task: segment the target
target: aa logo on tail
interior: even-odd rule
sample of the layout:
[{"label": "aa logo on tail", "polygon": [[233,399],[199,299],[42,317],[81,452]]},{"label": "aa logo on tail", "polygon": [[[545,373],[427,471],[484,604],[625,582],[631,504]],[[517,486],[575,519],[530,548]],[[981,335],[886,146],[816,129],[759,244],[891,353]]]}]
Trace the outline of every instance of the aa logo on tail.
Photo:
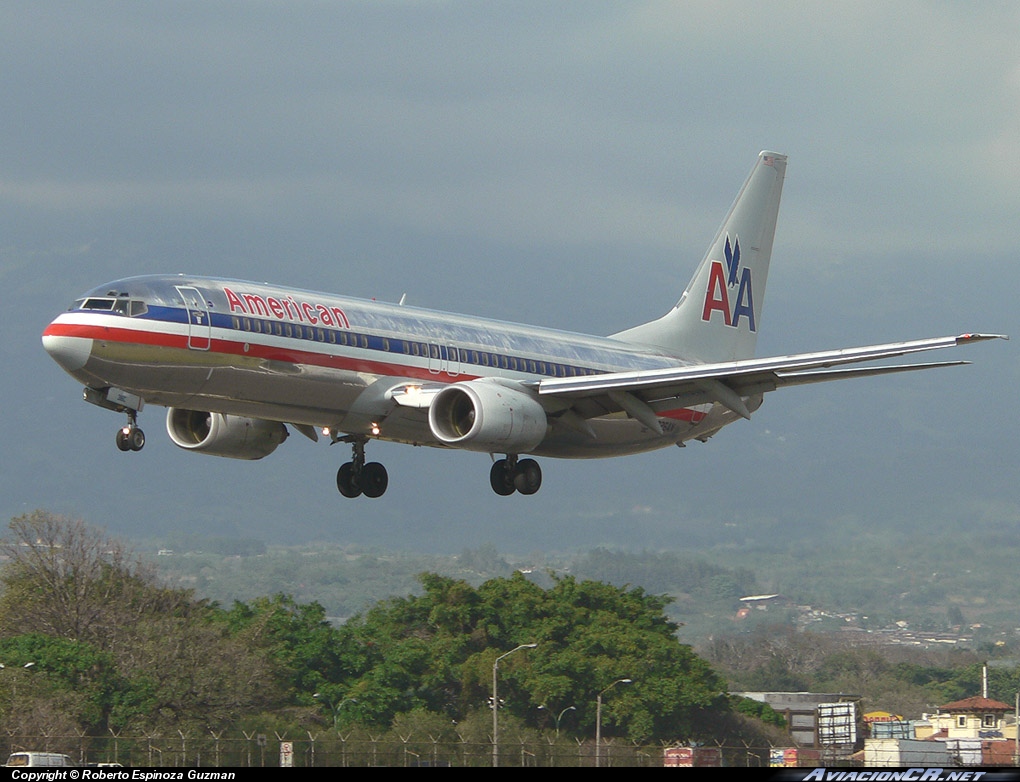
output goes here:
[{"label": "aa logo on tail", "polygon": [[714,312],[721,312],[725,326],[739,327],[741,317],[746,317],[750,332],[756,332],[751,275],[751,268],[740,266],[740,253],[739,238],[734,239],[732,247],[728,233],[725,242],[725,270],[721,261],[713,260],[710,266],[708,283],[704,301],[702,320],[710,323]]}]

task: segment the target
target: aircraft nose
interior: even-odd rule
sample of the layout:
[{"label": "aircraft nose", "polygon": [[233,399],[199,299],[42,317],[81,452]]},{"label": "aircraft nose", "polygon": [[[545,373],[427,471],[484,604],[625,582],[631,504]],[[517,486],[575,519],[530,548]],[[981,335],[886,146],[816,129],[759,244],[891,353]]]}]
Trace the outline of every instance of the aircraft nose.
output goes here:
[{"label": "aircraft nose", "polygon": [[44,348],[49,354],[64,370],[72,373],[84,367],[90,355],[92,347],[92,339],[52,334],[49,329],[43,334],[42,341]]}]

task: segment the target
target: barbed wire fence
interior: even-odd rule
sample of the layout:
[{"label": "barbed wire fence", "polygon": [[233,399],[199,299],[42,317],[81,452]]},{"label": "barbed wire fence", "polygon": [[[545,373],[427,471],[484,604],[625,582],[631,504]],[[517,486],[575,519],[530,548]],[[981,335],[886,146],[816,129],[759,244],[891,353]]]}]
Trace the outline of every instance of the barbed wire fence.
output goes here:
[{"label": "barbed wire fence", "polygon": [[[492,767],[493,742],[465,736],[454,738],[414,732],[384,731],[376,733],[365,729],[304,731],[302,735],[270,730],[208,730],[204,732],[140,733],[110,732],[97,736],[81,732],[69,736],[50,732],[23,734],[8,730],[0,737],[0,749],[10,753],[30,751],[66,753],[79,765],[118,765],[127,767],[232,768],[279,767]],[[552,736],[533,732],[515,734],[511,731],[499,739],[499,765],[505,767],[658,767],[681,764],[667,760],[667,750],[683,746],[683,742],[640,743],[618,738],[604,738],[596,754],[594,740]],[[877,743],[856,754],[851,746],[823,750],[792,750],[801,753],[798,765],[807,767],[902,766],[1017,766],[1016,741],[1010,740],[993,756],[983,755],[980,745],[965,753],[940,742]],[[712,761],[695,761],[695,765],[722,765],[728,767],[766,767],[783,764],[783,754],[792,748],[747,743],[731,744],[718,743],[693,749],[694,754],[705,753]]]},{"label": "barbed wire fence", "polygon": [[[294,767],[491,767],[494,749],[490,741],[411,734],[375,734],[366,730],[306,732],[303,736],[270,731],[242,731],[210,730],[203,734],[178,731],[177,735],[110,733],[104,736],[6,733],[2,738],[7,753],[29,751],[65,753],[81,765],[114,765],[144,767],[279,767],[286,756]],[[509,735],[499,737],[499,765],[509,767],[662,767],[665,749],[678,742],[639,743],[617,738],[603,739],[598,754],[593,740]],[[773,746],[718,745],[722,764],[731,767],[768,767]],[[838,765],[850,765],[848,759]]]}]

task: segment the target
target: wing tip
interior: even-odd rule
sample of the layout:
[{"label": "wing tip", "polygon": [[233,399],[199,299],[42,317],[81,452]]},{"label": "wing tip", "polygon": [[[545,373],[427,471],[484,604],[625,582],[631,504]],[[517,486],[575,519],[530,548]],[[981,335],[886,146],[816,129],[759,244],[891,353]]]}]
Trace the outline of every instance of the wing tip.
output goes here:
[{"label": "wing tip", "polygon": [[957,344],[963,344],[994,339],[998,339],[1009,340],[1009,336],[1004,334],[967,333],[956,336]]}]

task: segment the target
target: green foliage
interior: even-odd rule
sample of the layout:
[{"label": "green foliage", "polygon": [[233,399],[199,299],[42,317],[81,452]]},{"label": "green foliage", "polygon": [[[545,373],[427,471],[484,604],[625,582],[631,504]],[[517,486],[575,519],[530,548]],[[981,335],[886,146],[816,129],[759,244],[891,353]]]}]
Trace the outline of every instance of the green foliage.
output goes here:
[{"label": "green foliage", "polygon": [[272,597],[260,598],[247,605],[237,602],[227,614],[226,622],[231,632],[250,646],[264,650],[276,665],[288,688],[308,698],[330,683],[340,680],[353,660],[346,660],[341,656],[336,631],[327,620],[322,606],[316,603],[298,605],[291,596],[278,594]]},{"label": "green foliage", "polygon": [[735,696],[731,696],[731,704],[735,712],[750,717],[767,725],[782,728],[786,726],[786,719],[778,713],[767,703],[749,698]]},{"label": "green foliage", "polygon": [[720,699],[721,682],[702,660],[674,637],[676,626],[662,612],[669,598],[601,583],[559,577],[550,589],[542,589],[517,572],[509,578],[492,579],[475,588],[464,582],[429,573],[422,576],[423,596],[387,600],[341,627],[340,634],[366,649],[365,667],[347,689],[358,701],[355,711],[361,720],[380,725],[389,725],[397,714],[421,707],[459,721],[487,704],[496,657],[523,644],[536,643],[537,647],[519,651],[499,664],[499,695],[506,711],[530,726],[546,718],[547,712],[576,707],[575,729],[587,734],[594,731],[596,695],[624,677],[634,681],[606,693],[602,716],[604,732],[636,738],[695,736],[700,710],[726,707]]},{"label": "green foliage", "polygon": [[182,590],[169,589],[159,584],[152,570],[132,555],[122,545],[81,522],[37,512],[11,521],[11,536],[1,544],[8,561],[0,574],[0,652],[13,661],[33,662],[30,675],[20,672],[19,709],[9,711],[9,722],[30,715],[44,732],[126,730],[181,730],[235,719],[244,711],[263,706],[278,694],[270,660],[238,633],[232,633],[226,613]]},{"label": "green foliage", "polygon": [[61,698],[63,708],[72,711],[68,716],[79,724],[94,729],[102,727],[104,714],[110,709],[112,696],[120,684],[111,655],[99,651],[87,643],[35,634],[27,634],[0,639],[0,659],[4,660],[3,681],[9,713],[24,699],[47,698],[57,693],[73,694],[73,699]]},{"label": "green foliage", "polygon": [[[40,512],[12,520],[10,537],[0,545],[9,560],[0,573],[0,657],[13,666],[34,662],[30,673],[12,666],[0,679],[0,703],[11,714],[16,689],[21,714],[32,714],[33,730],[72,736],[82,732],[196,735],[227,726],[272,725],[279,734],[331,727],[397,735],[406,757],[421,756],[440,739],[482,745],[491,714],[488,705],[497,658],[501,719],[521,740],[550,725],[553,715],[570,714],[561,724],[563,738],[594,735],[597,697],[602,696],[602,734],[639,741],[700,738],[723,725],[730,707],[718,675],[675,635],[679,625],[666,614],[673,598],[640,588],[569,576],[538,575],[534,580],[519,572],[473,582],[430,571],[418,575],[417,593],[381,600],[337,628],[322,604],[281,593],[234,602],[228,609],[160,583],[151,566],[93,527]],[[743,583],[739,575],[721,568],[690,566],[683,577],[689,595],[707,589],[731,599]],[[493,549],[462,553],[461,565],[507,570]],[[355,568],[378,571],[378,559],[357,557]],[[664,558],[651,561],[662,576],[678,562]],[[296,560],[286,556],[275,563],[292,576]],[[607,565],[612,558],[598,554],[590,563]],[[504,656],[524,643],[536,646]]]}]

